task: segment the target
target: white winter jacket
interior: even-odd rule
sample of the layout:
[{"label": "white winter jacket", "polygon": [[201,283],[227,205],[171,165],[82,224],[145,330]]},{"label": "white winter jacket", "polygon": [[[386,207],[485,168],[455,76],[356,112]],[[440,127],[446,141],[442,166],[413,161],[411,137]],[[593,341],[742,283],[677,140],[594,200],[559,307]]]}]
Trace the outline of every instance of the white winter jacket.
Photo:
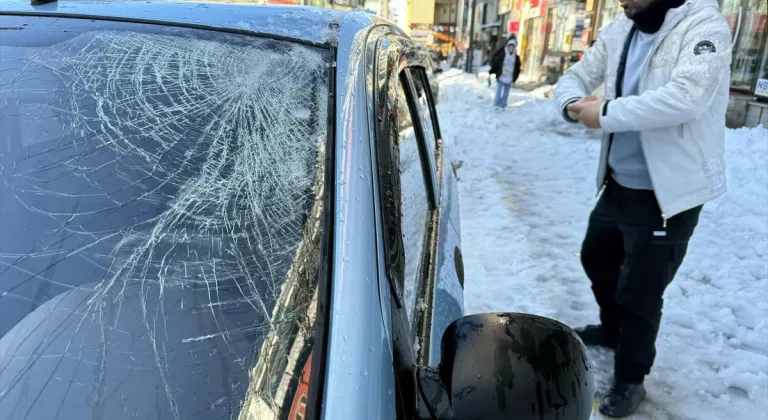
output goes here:
[{"label": "white winter jacket", "polygon": [[505,55],[502,68],[502,73],[499,79],[500,82],[504,83],[509,84],[513,83],[515,66],[516,57],[516,53],[510,53],[508,49],[510,45],[514,45],[516,49],[516,40],[512,39],[506,43],[504,50]]},{"label": "white winter jacket", "polygon": [[604,132],[597,179],[598,191],[604,185],[608,167],[608,150],[613,132],[638,131],[655,194],[665,221],[679,213],[705,203],[723,194],[726,190],[724,153],[725,117],[729,94],[731,51],[730,28],[721,14],[716,0],[689,0],[685,5],[669,11],[652,48],[635,96],[615,98],[617,71],[626,39],[634,23],[622,14],[599,33],[597,41],[586,53],[580,62],[571,67],[560,80],[555,90],[556,101],[566,117],[565,108],[569,103],[591,94],[601,83],[605,83],[605,95],[610,101],[603,110],[600,122]]}]

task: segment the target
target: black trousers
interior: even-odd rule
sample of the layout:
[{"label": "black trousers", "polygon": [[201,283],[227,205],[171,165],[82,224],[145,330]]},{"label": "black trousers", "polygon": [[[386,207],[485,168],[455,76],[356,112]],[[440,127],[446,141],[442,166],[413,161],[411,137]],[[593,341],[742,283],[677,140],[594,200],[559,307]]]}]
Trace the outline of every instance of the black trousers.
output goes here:
[{"label": "black trousers", "polygon": [[655,344],[662,314],[663,294],[666,288],[673,279],[686,254],[689,240],[698,222],[701,206],[689,210],[668,219],[665,226],[653,191],[628,189],[610,180],[591,215],[581,252],[582,265],[592,284],[592,289],[600,309],[600,320],[606,334],[619,342],[615,357],[615,376],[617,380],[635,383],[642,382],[651,369],[656,355]]}]

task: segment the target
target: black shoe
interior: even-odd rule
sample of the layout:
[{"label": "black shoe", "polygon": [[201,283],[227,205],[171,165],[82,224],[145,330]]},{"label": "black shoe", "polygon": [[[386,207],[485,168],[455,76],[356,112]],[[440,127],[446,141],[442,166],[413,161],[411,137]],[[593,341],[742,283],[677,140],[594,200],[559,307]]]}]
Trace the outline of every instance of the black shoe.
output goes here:
[{"label": "black shoe", "polygon": [[634,413],[638,408],[640,404],[646,397],[646,391],[642,383],[636,384],[632,384],[621,382],[615,382],[606,396],[602,400],[599,409],[600,413],[606,416],[616,418],[626,417]]},{"label": "black shoe", "polygon": [[600,325],[588,325],[588,326],[574,329],[576,332],[586,346],[600,346],[616,350],[618,347],[618,338],[611,335],[606,334]]}]

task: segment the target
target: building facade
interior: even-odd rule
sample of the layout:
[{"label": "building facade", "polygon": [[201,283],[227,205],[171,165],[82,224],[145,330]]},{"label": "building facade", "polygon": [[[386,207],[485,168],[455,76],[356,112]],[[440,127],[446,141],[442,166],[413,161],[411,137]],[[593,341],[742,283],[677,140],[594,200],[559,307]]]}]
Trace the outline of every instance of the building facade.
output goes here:
[{"label": "building facade", "polygon": [[[619,0],[498,0],[498,12],[501,30],[498,39],[502,40],[515,33],[520,42],[519,53],[523,62],[522,81],[555,83],[558,77],[571,65],[581,59],[584,52],[597,37],[597,33],[622,12]],[[768,0],[719,0],[721,12],[730,24],[733,43],[733,55],[731,85],[731,98],[727,124],[732,127],[763,125],[768,126]]]},{"label": "building facade", "polygon": [[456,24],[458,16],[458,0],[436,0],[435,5],[433,36],[434,40],[432,48],[438,61],[447,59],[458,47],[458,32]]},{"label": "building facade", "polygon": [[768,128],[768,33],[766,29],[768,25],[768,2],[764,0],[720,0],[721,10],[731,28],[733,43],[733,52],[731,82],[731,96],[727,124],[732,127],[763,125]]}]

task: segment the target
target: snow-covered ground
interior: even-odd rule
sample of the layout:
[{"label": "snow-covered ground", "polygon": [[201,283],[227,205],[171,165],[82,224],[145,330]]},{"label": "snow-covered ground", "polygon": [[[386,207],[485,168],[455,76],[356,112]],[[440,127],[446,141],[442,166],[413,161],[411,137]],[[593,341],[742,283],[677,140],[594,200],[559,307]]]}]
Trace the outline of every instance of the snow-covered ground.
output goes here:
[{"label": "snow-covered ground", "polygon": [[[552,317],[573,326],[597,322],[597,307],[579,261],[578,253],[589,213],[595,201],[595,177],[600,133],[562,121],[551,99],[551,87],[532,92],[512,91],[509,109],[497,113],[491,106],[493,91],[485,85],[485,79],[451,70],[442,76],[439,112],[442,130],[454,162],[464,161],[458,172],[460,183],[463,246],[466,271],[466,307],[468,313],[495,311],[527,312]],[[646,382],[650,397],[633,420],[768,420],[768,129],[728,130],[726,141],[730,192],[725,197],[705,206],[685,262],[665,295],[664,318],[657,343],[658,353],[655,369]],[[598,368],[598,390],[604,390],[610,381],[612,354],[593,350],[591,354]]]}]

